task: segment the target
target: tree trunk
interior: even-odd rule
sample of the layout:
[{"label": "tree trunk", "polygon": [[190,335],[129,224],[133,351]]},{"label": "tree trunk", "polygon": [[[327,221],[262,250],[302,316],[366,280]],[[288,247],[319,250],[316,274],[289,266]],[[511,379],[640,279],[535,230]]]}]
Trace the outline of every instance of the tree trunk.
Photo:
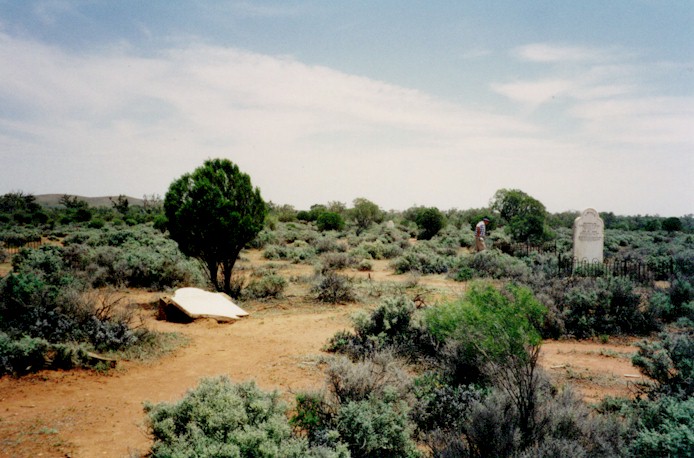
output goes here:
[{"label": "tree trunk", "polygon": [[239,253],[238,252],[233,256],[223,262],[224,289],[224,292],[229,295],[232,295],[231,286],[231,275],[236,261]]},{"label": "tree trunk", "polygon": [[218,264],[215,260],[207,259],[207,268],[212,284],[216,291],[220,290],[218,279]]}]

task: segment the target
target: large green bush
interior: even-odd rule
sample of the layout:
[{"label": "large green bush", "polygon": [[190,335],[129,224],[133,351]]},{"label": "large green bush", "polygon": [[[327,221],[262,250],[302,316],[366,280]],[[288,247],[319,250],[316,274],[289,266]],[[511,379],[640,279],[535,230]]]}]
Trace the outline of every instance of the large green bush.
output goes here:
[{"label": "large green bush", "polygon": [[344,220],[341,215],[331,212],[325,212],[319,215],[316,221],[317,226],[320,231],[326,231],[331,230],[340,231],[344,229],[345,224]]},{"label": "large green bush", "polygon": [[416,223],[419,230],[417,236],[418,239],[423,240],[429,240],[438,234],[445,225],[445,217],[441,211],[434,207],[430,207],[428,208],[418,208],[414,217],[414,222]]},{"label": "large green bush", "polygon": [[540,343],[541,337],[539,332],[546,310],[534,297],[529,288],[509,285],[501,292],[488,283],[478,282],[471,284],[463,299],[428,309],[425,314],[426,325],[433,337],[442,342],[450,338],[463,341],[484,350],[489,356],[498,357],[509,354],[523,354],[526,345],[536,345]]}]

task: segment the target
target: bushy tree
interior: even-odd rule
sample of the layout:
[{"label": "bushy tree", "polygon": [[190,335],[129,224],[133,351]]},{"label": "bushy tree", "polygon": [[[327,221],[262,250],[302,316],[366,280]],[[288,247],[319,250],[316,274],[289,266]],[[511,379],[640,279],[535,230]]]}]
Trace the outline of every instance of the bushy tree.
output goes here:
[{"label": "bushy tree", "polygon": [[680,218],[674,217],[669,217],[663,220],[661,224],[661,228],[666,231],[671,232],[682,231],[682,222]]},{"label": "bushy tree", "polygon": [[412,207],[404,212],[403,216],[406,220],[414,222],[418,228],[417,238],[421,240],[429,240],[438,234],[445,225],[446,219],[445,215],[435,207]]},{"label": "bushy tree", "polygon": [[128,215],[129,207],[129,201],[125,195],[119,195],[116,199],[108,198],[111,202],[114,209],[124,216]]},{"label": "bushy tree", "polygon": [[320,231],[335,230],[339,231],[343,229],[345,224],[344,220],[338,213],[328,212],[326,211],[319,216],[316,221],[317,226]]},{"label": "bushy tree", "polygon": [[368,228],[373,223],[381,222],[383,218],[383,213],[379,207],[374,203],[364,198],[358,198],[353,201],[353,207],[351,211],[351,216],[357,226],[357,231],[360,233]]},{"label": "bushy tree", "polygon": [[509,232],[514,241],[521,242],[538,242],[547,238],[547,231],[545,225],[545,221],[547,214],[545,207],[541,202],[522,191],[517,189],[501,189],[496,192],[492,199],[490,205],[493,210],[499,213],[502,219],[506,224]]},{"label": "bushy tree", "polygon": [[164,207],[167,220],[166,227],[183,252],[202,261],[206,267],[211,281],[215,288],[219,290],[218,270],[221,266],[224,281],[223,286],[224,291],[231,292],[231,274],[239,253],[262,229],[267,210],[258,188],[253,188],[250,178],[247,174],[241,172],[237,166],[227,159],[210,159],[191,174],[185,174],[171,184],[165,198]]},{"label": "bushy tree", "polygon": [[42,224],[46,222],[48,217],[36,200],[35,196],[30,194],[26,194],[20,191],[5,194],[0,197],[0,224],[12,222],[14,225],[37,224]]}]

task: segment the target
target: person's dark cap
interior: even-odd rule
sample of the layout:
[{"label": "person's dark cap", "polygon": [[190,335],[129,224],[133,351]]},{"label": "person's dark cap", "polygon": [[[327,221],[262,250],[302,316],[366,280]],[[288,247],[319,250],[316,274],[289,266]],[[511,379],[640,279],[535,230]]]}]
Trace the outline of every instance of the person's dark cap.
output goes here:
[{"label": "person's dark cap", "polygon": [[487,217],[485,217],[484,216],[483,221],[485,221],[489,222],[491,220]]}]

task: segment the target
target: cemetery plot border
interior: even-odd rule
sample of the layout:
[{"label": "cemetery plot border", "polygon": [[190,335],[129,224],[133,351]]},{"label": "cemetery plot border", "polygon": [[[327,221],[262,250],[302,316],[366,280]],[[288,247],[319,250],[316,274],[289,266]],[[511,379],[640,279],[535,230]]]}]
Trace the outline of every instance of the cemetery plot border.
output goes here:
[{"label": "cemetery plot border", "polygon": [[671,277],[674,273],[675,264],[673,259],[654,263],[648,263],[640,261],[612,259],[602,261],[596,260],[579,260],[573,257],[569,257],[558,255],[558,276],[608,277],[627,277],[640,282],[646,282],[658,280],[665,280]]},{"label": "cemetery plot border", "polygon": [[13,255],[19,253],[20,250],[24,248],[31,248],[35,249],[42,246],[42,241],[31,241],[33,242],[28,242],[20,246],[10,245],[6,245],[0,241],[0,246],[6,250],[8,254]]}]

